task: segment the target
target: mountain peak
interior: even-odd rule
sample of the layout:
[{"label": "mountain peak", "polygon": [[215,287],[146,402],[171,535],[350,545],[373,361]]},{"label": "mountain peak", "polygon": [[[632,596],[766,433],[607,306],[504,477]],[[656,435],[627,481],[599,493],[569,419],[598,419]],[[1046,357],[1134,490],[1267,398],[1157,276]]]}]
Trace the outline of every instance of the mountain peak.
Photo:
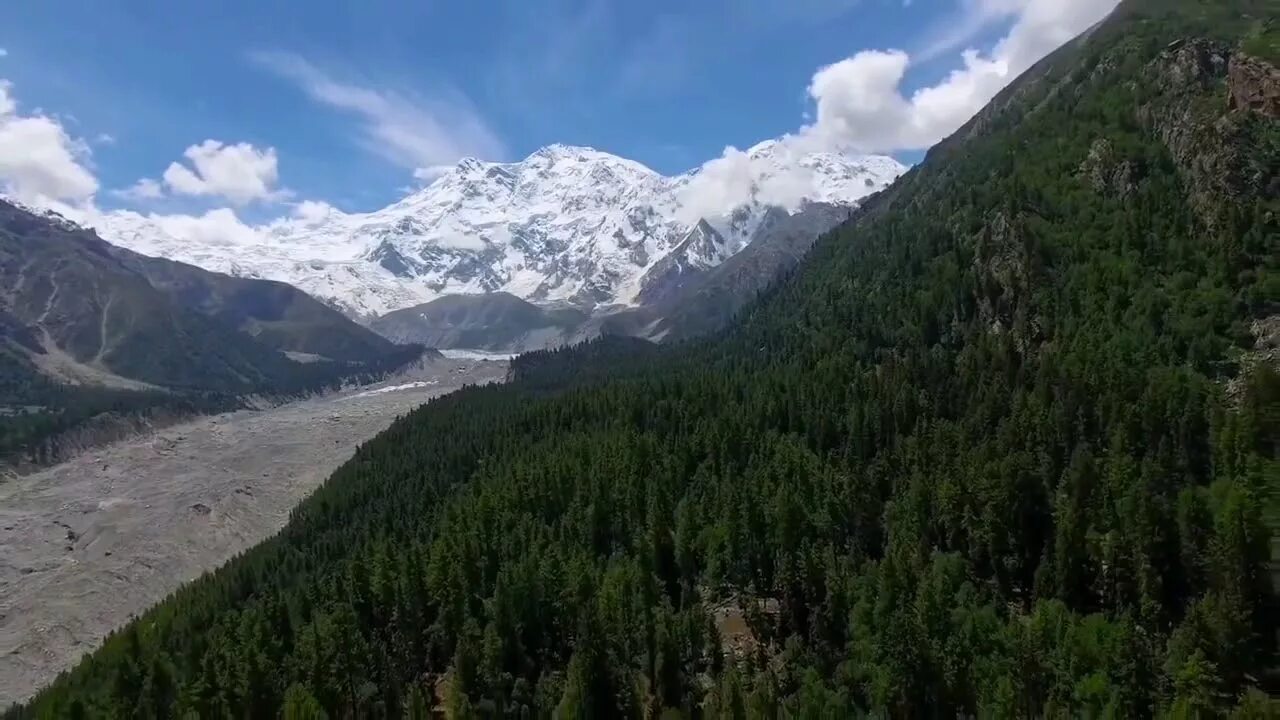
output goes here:
[{"label": "mountain peak", "polygon": [[[107,213],[94,222],[105,237],[128,248],[198,265],[206,269],[288,282],[357,317],[370,317],[451,294],[508,292],[524,300],[584,305],[637,303],[639,279],[693,235],[706,239],[688,259],[708,268],[744,248],[769,212],[769,204],[754,199],[740,206],[718,209],[710,223],[682,217],[683,192],[694,172],[669,178],[638,162],[589,147],[556,143],[542,147],[518,162],[493,162],[467,157],[432,182],[387,207],[369,213],[329,213],[255,229],[260,241],[238,237],[233,244],[170,236],[164,226],[126,213]],[[811,188],[803,199],[849,206],[891,182],[905,169],[889,158],[797,154],[788,142],[767,141],[750,149],[765,161],[767,178],[801,168]]]},{"label": "mountain peak", "polygon": [[590,154],[601,154],[600,151],[588,146],[580,146],[558,143],[553,143],[542,147],[532,153],[528,158],[539,157],[551,157],[555,158],[566,157],[579,157]]}]

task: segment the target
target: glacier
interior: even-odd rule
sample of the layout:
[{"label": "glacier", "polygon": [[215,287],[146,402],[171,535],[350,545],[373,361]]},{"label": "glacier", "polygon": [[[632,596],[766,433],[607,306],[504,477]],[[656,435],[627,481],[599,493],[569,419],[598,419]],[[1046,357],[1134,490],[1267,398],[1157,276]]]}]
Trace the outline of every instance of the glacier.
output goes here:
[{"label": "glacier", "polygon": [[550,144],[518,162],[502,163],[466,158],[428,184],[385,208],[365,213],[348,213],[329,207],[217,237],[185,233],[156,217],[125,210],[96,213],[81,220],[110,242],[135,251],[238,276],[285,281],[361,321],[450,294],[505,292],[545,306],[563,304],[588,309],[640,304],[646,274],[660,263],[711,267],[743,249],[769,210],[780,205],[768,190],[778,180],[800,178],[799,200],[850,206],[893,182],[907,168],[890,157],[819,152],[796,156],[780,142],[770,140],[745,152],[756,169],[745,197],[690,218],[686,198],[702,169],[667,177],[637,162],[587,147]]}]

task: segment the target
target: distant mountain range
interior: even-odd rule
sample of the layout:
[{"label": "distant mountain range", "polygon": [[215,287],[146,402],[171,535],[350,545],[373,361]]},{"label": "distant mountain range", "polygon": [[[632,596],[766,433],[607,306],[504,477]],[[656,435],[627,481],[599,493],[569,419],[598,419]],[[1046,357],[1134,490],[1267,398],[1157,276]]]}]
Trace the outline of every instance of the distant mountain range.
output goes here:
[{"label": "distant mountain range", "polygon": [[769,140],[746,152],[754,169],[749,200],[718,209],[707,217],[689,217],[684,199],[698,171],[669,178],[631,160],[588,148],[552,144],[513,164],[465,159],[426,187],[379,211],[351,214],[330,209],[307,218],[283,220],[257,228],[252,238],[229,238],[218,242],[183,240],[168,233],[153,219],[130,211],[109,212],[90,221],[106,240],[140,253],[175,260],[235,276],[284,281],[362,321],[452,295],[503,293],[543,307],[571,307],[590,313],[605,309],[655,305],[686,283],[681,278],[715,267],[747,247],[778,208],[771,189],[785,181],[794,184],[792,210],[810,202],[852,207],[862,198],[891,184],[906,168],[890,157],[817,153],[795,157],[783,143]]}]

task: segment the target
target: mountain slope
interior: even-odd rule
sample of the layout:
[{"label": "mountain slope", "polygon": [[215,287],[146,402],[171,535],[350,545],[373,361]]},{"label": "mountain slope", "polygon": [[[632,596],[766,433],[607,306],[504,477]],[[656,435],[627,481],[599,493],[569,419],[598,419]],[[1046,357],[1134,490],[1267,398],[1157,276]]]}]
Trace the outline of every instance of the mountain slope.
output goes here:
[{"label": "mountain slope", "polygon": [[498,292],[480,295],[455,295],[445,296],[424,304],[391,312],[374,320],[370,326],[384,336],[402,342],[420,343],[430,347],[455,348],[509,352],[513,350],[540,349],[567,344],[575,338],[579,328],[587,321],[589,315],[573,308],[548,309],[537,306],[507,293]]},{"label": "mountain slope", "polygon": [[143,276],[115,257],[107,244],[87,232],[0,202],[0,269],[3,310],[41,344],[37,356],[57,350],[68,354],[76,363],[156,386],[212,389],[235,388],[250,389],[272,377],[285,375],[289,360],[190,309],[172,303]]},{"label": "mountain slope", "polygon": [[281,395],[317,390],[353,377],[383,373],[416,357],[422,348],[395,345],[326,306],[283,284],[233,278],[159,259],[147,258],[109,245],[94,234],[53,215],[40,216],[0,200],[0,460],[44,462],[58,459],[58,436],[73,429],[110,440],[116,430],[95,433],[95,423],[129,428],[159,414],[174,416],[237,406],[237,396],[253,393]]},{"label": "mountain slope", "polygon": [[[515,163],[489,163],[468,158],[424,188],[383,209],[370,213],[348,214],[332,210],[255,229],[253,237],[183,240],[170,233],[163,222],[127,211],[83,218],[111,242],[136,251],[238,276],[279,280],[293,285],[357,318],[366,319],[447,295],[505,292],[535,303],[568,303],[588,309],[599,305],[634,304],[643,290],[642,278],[679,249],[699,223],[683,217],[683,199],[694,174],[666,178],[641,164],[589,148],[553,145]],[[696,259],[701,265],[714,265],[744,247],[775,200],[766,190],[781,176],[804,188],[807,200],[851,205],[889,183],[906,169],[889,157],[856,157],[819,153],[795,159],[770,141],[748,151],[760,170],[756,191],[749,200],[705,218],[722,239],[712,254]]]},{"label": "mountain slope", "polygon": [[274,349],[348,362],[362,362],[374,360],[396,350],[393,343],[350,320],[335,310],[287,284],[273,281],[244,279],[207,271],[191,265],[142,255],[114,246],[110,251],[129,267],[138,271],[156,288],[184,307],[189,307],[243,332]]},{"label": "mountain slope", "polygon": [[1033,68],[913,171],[816,244],[799,268],[714,339],[644,351],[620,338],[516,360],[509,386],[467,390],[422,408],[373,441],[295,512],[282,534],[162,603],[14,716],[150,711],[201,716],[326,712],[334,716],[430,712],[575,717],[848,717],[1153,717],[1266,717],[1276,713],[1276,599],[1268,581],[1264,500],[1280,474],[1280,375],[1271,365],[1245,363],[1249,328],[1280,313],[1275,242],[1280,199],[1265,169],[1280,161],[1274,113],[1228,101],[1238,93],[1228,70],[1280,9],[1276,1],[1126,0],[1111,19]]},{"label": "mountain slope", "polygon": [[391,312],[372,321],[370,327],[398,342],[416,342],[435,347],[517,352],[558,347],[604,334],[633,336],[658,341],[686,339],[723,328],[736,312],[801,260],[816,238],[849,216],[849,206],[808,202],[794,213],[771,207],[759,218],[745,248],[724,258],[725,240],[707,221],[700,221],[668,255],[656,263],[640,278],[635,307],[608,306],[589,314],[567,305],[538,306],[506,293],[449,296],[415,307]]},{"label": "mountain slope", "polygon": [[722,328],[747,304],[801,262],[817,239],[847,218],[852,210],[846,206],[814,203],[795,214],[774,211],[763,218],[751,243],[744,249],[708,271],[699,282],[687,285],[682,291],[662,300],[652,311],[661,318],[649,327],[646,336],[666,341],[690,338]]}]

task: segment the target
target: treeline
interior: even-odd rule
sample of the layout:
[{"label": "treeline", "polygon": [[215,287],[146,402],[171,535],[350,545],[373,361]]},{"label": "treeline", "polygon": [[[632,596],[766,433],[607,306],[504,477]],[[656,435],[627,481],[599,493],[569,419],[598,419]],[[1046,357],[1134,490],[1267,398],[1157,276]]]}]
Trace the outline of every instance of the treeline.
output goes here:
[{"label": "treeline", "polygon": [[[1280,375],[1253,353],[1253,321],[1278,313],[1275,192],[1246,182],[1229,194],[1204,190],[1151,124],[1178,117],[1192,132],[1230,130],[1231,146],[1200,145],[1276,167],[1275,118],[1227,109],[1221,74],[1170,90],[1143,73],[1179,73],[1186,56],[1169,44],[1193,31],[1228,49],[1259,19],[1280,13],[1274,0],[1222,3],[1125,2],[1118,17],[1014,86],[994,109],[816,247],[805,265],[715,340],[658,351],[610,341],[517,362],[513,384],[464,390],[430,403],[370,442],[295,512],[281,534],[174,594],[10,717],[523,717],[768,718],[791,717],[1275,717],[1277,603],[1268,568],[1280,474]],[[1130,170],[1098,174],[1081,171],[1091,156]]]}]

